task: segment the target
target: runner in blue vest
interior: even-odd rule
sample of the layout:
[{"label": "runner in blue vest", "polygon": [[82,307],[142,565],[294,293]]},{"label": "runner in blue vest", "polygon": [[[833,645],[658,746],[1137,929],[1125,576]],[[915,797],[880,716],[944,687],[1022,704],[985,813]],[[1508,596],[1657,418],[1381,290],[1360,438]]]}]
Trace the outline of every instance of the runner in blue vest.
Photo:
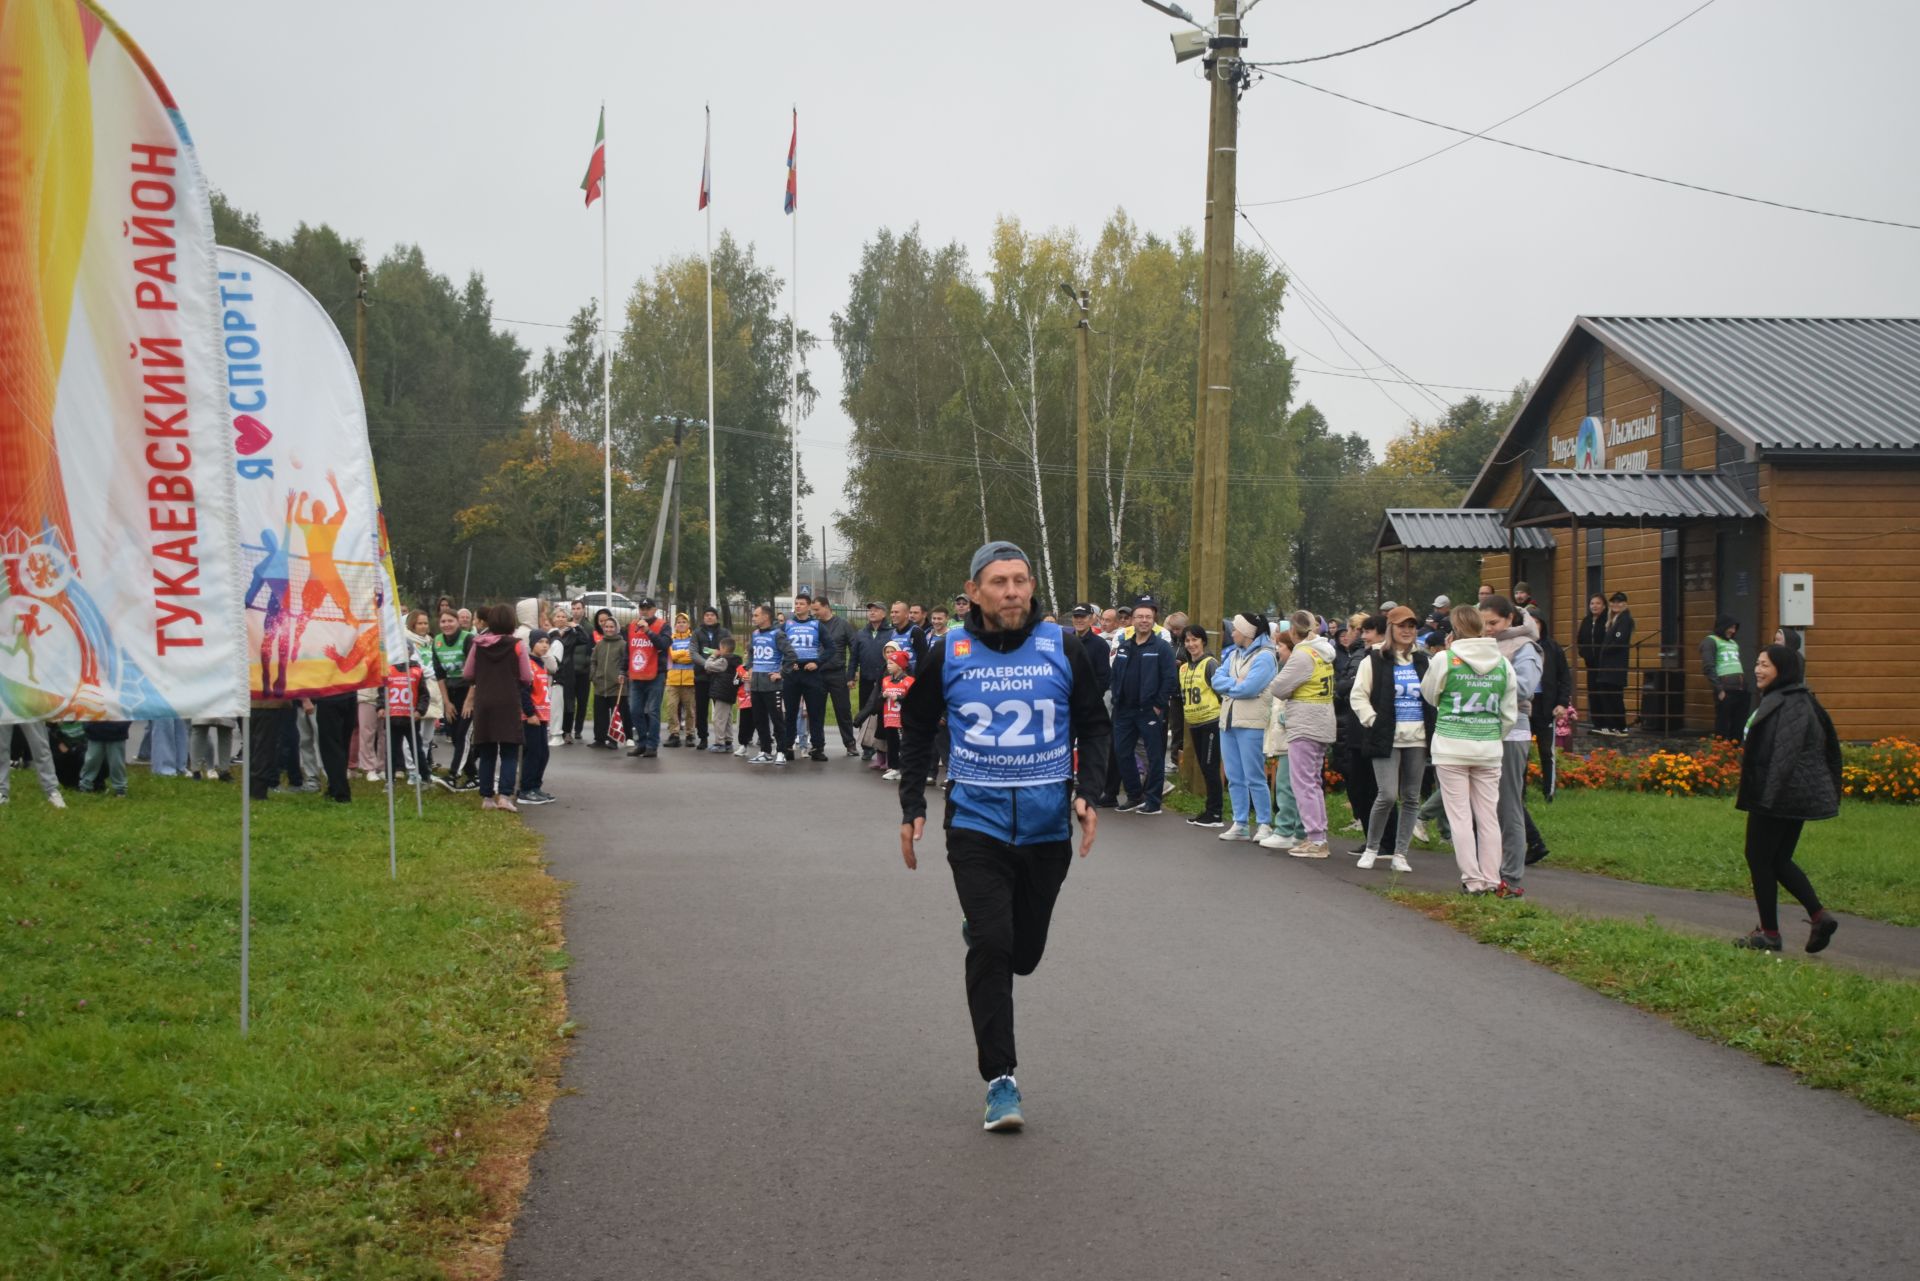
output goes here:
[{"label": "runner in blue vest", "polygon": [[823,657],[821,636],[822,624],[813,616],[811,595],[803,591],[796,596],[794,616],[781,626],[792,651],[792,663],[782,687],[785,710],[784,749],[797,757],[800,747],[797,741],[801,711],[804,705],[811,744],[810,760],[821,761],[828,759],[824,749],[825,681],[821,671]]},{"label": "runner in blue vest", "polygon": [[1052,911],[1072,858],[1071,817],[1081,820],[1083,858],[1093,845],[1111,727],[1089,660],[1073,632],[1037,618],[1031,562],[1017,546],[1002,540],[984,545],[971,559],[967,618],[928,648],[904,702],[901,733],[901,854],[909,871],[918,867],[915,846],[925,831],[925,788],[935,737],[944,716],[950,741],[949,789],[946,804],[947,857],[964,914],[965,972],[981,1077],[988,1082],[985,1129],[1015,1131],[1024,1124],[1015,1072],[1013,977],[1033,973],[1044,951]]}]

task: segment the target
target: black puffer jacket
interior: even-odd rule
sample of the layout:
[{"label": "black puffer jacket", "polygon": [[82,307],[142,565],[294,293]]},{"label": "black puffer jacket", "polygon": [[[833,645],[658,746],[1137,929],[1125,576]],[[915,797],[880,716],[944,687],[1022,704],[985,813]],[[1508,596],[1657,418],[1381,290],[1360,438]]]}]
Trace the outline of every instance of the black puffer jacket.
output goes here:
[{"label": "black puffer jacket", "polygon": [[1842,772],[1839,742],[1830,717],[1803,682],[1767,689],[1747,729],[1736,809],[1772,817],[1816,821],[1837,817],[1840,804]]}]

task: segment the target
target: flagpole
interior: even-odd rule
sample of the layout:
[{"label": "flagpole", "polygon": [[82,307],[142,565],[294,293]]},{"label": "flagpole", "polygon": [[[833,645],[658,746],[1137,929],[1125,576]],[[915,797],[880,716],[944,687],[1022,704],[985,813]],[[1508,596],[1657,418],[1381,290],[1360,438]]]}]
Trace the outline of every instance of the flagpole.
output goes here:
[{"label": "flagpole", "polygon": [[[791,213],[792,263],[792,278],[790,282],[790,389],[791,415],[790,464],[790,502],[791,592],[797,602],[799,586],[798,571],[798,540],[799,536],[797,463],[800,408],[797,392],[797,198]],[[796,157],[795,166],[797,172],[797,104],[793,107]]]},{"label": "flagpole", "polygon": [[254,750],[250,734],[251,702],[240,720],[242,748],[246,754],[246,767],[241,776],[242,817],[241,830],[242,851],[240,888],[239,959],[240,1000],[239,1007],[240,1034],[245,1037],[249,1032],[250,906],[250,878],[251,846],[250,813],[251,776],[254,769],[252,754]]},{"label": "flagpole", "polygon": [[[601,192],[603,244],[602,340],[603,358],[603,523],[604,537],[603,586],[606,606],[612,605],[611,425],[609,301],[610,297],[610,277],[608,239],[609,222],[605,189],[606,183],[603,166],[600,188]],[[604,100],[601,113],[604,120]]]},{"label": "flagpole", "polygon": [[[715,404],[712,234],[712,202],[710,196],[706,203],[706,326],[707,348],[707,442],[709,553],[709,590],[708,605],[716,610],[721,609],[717,586],[717,498],[716,465],[717,439]],[[711,105],[707,108],[708,164],[710,168]]]}]

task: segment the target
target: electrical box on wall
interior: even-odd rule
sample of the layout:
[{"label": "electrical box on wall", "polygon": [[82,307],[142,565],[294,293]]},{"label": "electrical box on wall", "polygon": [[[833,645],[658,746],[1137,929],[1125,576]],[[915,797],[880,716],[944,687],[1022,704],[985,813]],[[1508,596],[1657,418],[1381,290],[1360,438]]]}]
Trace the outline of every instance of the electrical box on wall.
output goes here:
[{"label": "electrical box on wall", "polygon": [[1804,628],[1814,626],[1814,588],[1812,574],[1784,573],[1779,576],[1779,624],[1784,627]]}]

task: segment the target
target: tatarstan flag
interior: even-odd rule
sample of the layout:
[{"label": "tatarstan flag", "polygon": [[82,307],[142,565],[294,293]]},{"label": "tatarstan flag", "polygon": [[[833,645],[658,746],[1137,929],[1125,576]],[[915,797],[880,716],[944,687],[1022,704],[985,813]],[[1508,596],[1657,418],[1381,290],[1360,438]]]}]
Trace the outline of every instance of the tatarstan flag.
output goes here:
[{"label": "tatarstan flag", "polygon": [[581,189],[586,192],[585,205],[590,207],[594,200],[602,197],[605,171],[604,116],[604,104],[601,109],[594,147],[585,176],[581,184]]}]

